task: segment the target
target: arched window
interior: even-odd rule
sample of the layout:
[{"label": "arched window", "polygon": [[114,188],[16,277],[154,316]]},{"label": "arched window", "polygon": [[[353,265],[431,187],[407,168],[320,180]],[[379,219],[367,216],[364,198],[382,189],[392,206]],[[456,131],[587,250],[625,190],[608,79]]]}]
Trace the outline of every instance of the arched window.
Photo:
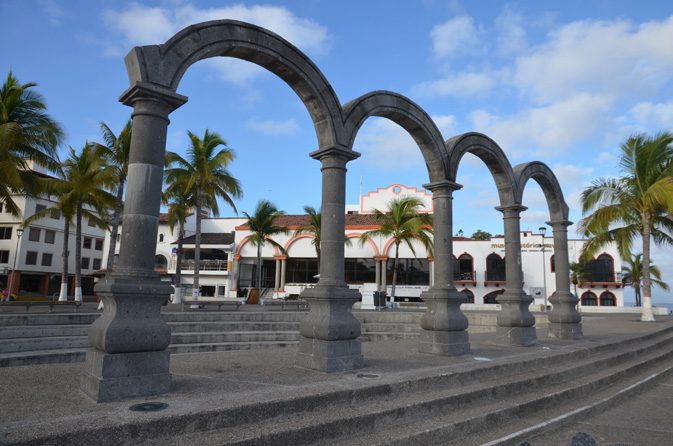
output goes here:
[{"label": "arched window", "polygon": [[592,292],[590,291],[586,291],[588,292],[583,293],[581,297],[581,305],[584,306],[596,306],[597,304],[597,299],[596,295]]},{"label": "arched window", "polygon": [[484,296],[484,304],[497,304],[497,297],[502,294],[503,294],[505,290],[503,289],[501,290],[494,291]]},{"label": "arched window", "polygon": [[588,267],[592,274],[592,282],[614,282],[614,273],[613,260],[611,256],[607,254],[601,254],[599,257],[588,262]]},{"label": "arched window", "polygon": [[164,234],[162,233],[160,234],[159,235],[159,242],[164,242]]},{"label": "arched window", "polygon": [[493,281],[504,282],[506,281],[505,266],[505,260],[497,254],[493,253],[488,256],[486,260],[487,266],[486,277],[486,281]]},{"label": "arched window", "polygon": [[168,264],[167,260],[164,256],[159,254],[155,256],[155,265],[154,267],[158,269],[166,269]]},{"label": "arched window", "polygon": [[460,280],[465,281],[471,281],[476,280],[474,276],[473,257],[465,252],[458,258],[459,266]]},{"label": "arched window", "polygon": [[465,289],[461,291],[466,297],[467,298],[467,302],[465,303],[474,303],[474,294],[469,289]]},{"label": "arched window", "polygon": [[600,296],[600,306],[616,306],[615,295],[608,291],[604,291]]}]

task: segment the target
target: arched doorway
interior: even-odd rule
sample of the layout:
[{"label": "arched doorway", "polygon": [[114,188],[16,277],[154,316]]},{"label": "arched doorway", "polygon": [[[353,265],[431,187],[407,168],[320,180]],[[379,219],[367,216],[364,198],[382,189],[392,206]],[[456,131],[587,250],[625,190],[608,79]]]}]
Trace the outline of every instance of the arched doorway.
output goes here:
[{"label": "arched doorway", "polygon": [[494,291],[484,296],[484,304],[495,304],[499,303],[497,300],[498,296],[502,295],[505,291],[506,290],[502,289],[500,290]]}]

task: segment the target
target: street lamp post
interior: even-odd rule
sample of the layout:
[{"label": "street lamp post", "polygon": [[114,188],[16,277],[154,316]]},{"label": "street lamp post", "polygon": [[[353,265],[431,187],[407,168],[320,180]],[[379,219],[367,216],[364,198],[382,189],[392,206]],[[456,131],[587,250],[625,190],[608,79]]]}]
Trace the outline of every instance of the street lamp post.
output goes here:
[{"label": "street lamp post", "polygon": [[16,230],[17,236],[17,240],[14,259],[13,264],[12,273],[10,279],[8,294],[8,300],[11,300],[11,296],[13,284],[14,277],[15,273],[17,256],[19,247],[19,241],[21,237],[24,230],[20,228]]},{"label": "street lamp post", "polygon": [[542,243],[541,247],[543,259],[542,265],[543,269],[543,286],[544,304],[544,308],[547,312],[548,305],[547,301],[546,280],[546,275],[545,252],[545,244],[544,237],[546,233],[546,227],[540,227],[539,230],[542,236]]}]

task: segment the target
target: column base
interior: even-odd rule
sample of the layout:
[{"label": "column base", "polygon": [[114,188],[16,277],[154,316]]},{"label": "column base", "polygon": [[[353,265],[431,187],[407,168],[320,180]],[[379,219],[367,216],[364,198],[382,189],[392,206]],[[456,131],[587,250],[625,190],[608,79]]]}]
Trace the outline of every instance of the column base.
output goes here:
[{"label": "column base", "polygon": [[341,372],[356,370],[364,367],[364,359],[361,353],[361,340],[357,339],[328,341],[312,338],[301,337],[299,344],[298,366],[328,373]]},{"label": "column base", "polygon": [[110,354],[101,351],[95,348],[89,348],[86,353],[85,371],[81,381],[81,389],[85,394],[98,403],[125,400],[169,393],[171,385],[171,374],[169,370],[170,354],[168,350],[149,352],[141,352]]},{"label": "column base", "polygon": [[578,340],[583,339],[582,323],[576,323],[575,324],[569,323],[553,323],[553,322],[549,324],[549,336],[554,337],[559,339],[570,340]]},{"label": "column base", "polygon": [[512,327],[496,326],[496,345],[507,346],[529,347],[537,344],[536,328],[534,326],[530,327]]},{"label": "column base", "polygon": [[419,350],[421,353],[425,353],[448,356],[458,356],[468,354],[470,350],[469,336],[467,331],[446,331],[422,330],[420,339]]}]

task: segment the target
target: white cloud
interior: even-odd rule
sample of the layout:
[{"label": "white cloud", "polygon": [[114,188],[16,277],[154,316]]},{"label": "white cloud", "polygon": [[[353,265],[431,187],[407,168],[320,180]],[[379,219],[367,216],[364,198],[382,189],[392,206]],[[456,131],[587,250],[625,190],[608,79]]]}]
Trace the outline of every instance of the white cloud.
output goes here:
[{"label": "white cloud", "polygon": [[464,15],[451,19],[440,25],[436,25],[432,30],[430,34],[433,44],[433,50],[437,58],[445,58],[460,54],[469,53],[478,50],[483,43],[482,38],[483,30],[475,26],[474,20],[472,17]]},{"label": "white cloud", "polygon": [[445,140],[450,138],[456,134],[457,134],[457,121],[455,116],[449,115],[432,115],[431,118],[442,134]]},{"label": "white cloud", "polygon": [[673,39],[673,17],[663,21],[653,21],[639,25],[623,20],[611,21],[595,21],[589,20],[573,22],[551,32],[546,42],[534,48],[532,53],[517,59],[513,81],[516,86],[537,102],[546,102],[574,96],[583,92],[591,91],[595,94],[622,95],[626,96],[644,92],[653,93],[670,81],[670,73],[673,68],[673,47],[669,44]]},{"label": "white cloud", "polygon": [[289,135],[299,131],[300,127],[294,118],[283,121],[277,121],[269,120],[261,121],[251,120],[247,122],[247,127],[254,131],[269,135]]},{"label": "white cloud", "polygon": [[500,56],[505,57],[524,53],[528,48],[528,40],[526,31],[524,27],[525,19],[521,13],[515,11],[511,4],[506,4],[503,11],[496,19],[496,30],[497,34],[495,38],[497,46],[497,52]]},{"label": "white cloud", "polygon": [[481,96],[488,94],[495,87],[496,81],[488,75],[483,73],[461,73],[454,76],[447,77],[438,81],[426,82],[417,85],[412,88],[412,94],[416,96],[426,97],[443,96],[452,96],[463,97],[480,95]]},{"label": "white cloud", "polygon": [[640,102],[631,108],[630,112],[636,120],[645,125],[660,126],[671,128],[673,128],[673,100],[665,103]]},{"label": "white cloud", "polygon": [[487,134],[515,159],[524,154],[536,152],[540,149],[561,149],[563,150],[545,152],[550,156],[558,156],[567,155],[567,151],[579,142],[590,137],[600,128],[602,115],[610,111],[613,102],[612,98],[604,97],[598,95],[580,94],[572,98],[543,107],[525,109],[515,116],[501,117],[493,115],[484,110],[477,110],[468,115],[473,123],[475,130]]},{"label": "white cloud", "polygon": [[62,19],[66,14],[57,4],[54,0],[39,0],[38,3],[43,8],[44,12],[49,18],[51,25],[60,25]]},{"label": "white cloud", "polygon": [[[180,30],[195,23],[213,20],[229,19],[244,21],[270,30],[278,34],[305,52],[316,54],[324,54],[328,52],[330,39],[327,29],[314,21],[298,17],[284,7],[266,5],[249,7],[240,4],[221,8],[199,9],[189,2],[183,5],[177,4],[171,7],[150,7],[134,3],[129,9],[120,11],[110,9],[104,10],[103,17],[105,25],[121,36],[122,42],[109,43],[104,50],[107,55],[115,55],[126,54],[132,47],[153,44],[162,44]],[[245,84],[264,70],[255,65],[220,58],[209,62],[218,72],[222,79],[241,86]]]},{"label": "white cloud", "polygon": [[364,161],[385,170],[396,170],[418,168],[425,168],[425,164],[419,147],[408,132],[391,120],[380,118],[370,118],[363,126],[356,138],[353,150],[362,153]]}]

